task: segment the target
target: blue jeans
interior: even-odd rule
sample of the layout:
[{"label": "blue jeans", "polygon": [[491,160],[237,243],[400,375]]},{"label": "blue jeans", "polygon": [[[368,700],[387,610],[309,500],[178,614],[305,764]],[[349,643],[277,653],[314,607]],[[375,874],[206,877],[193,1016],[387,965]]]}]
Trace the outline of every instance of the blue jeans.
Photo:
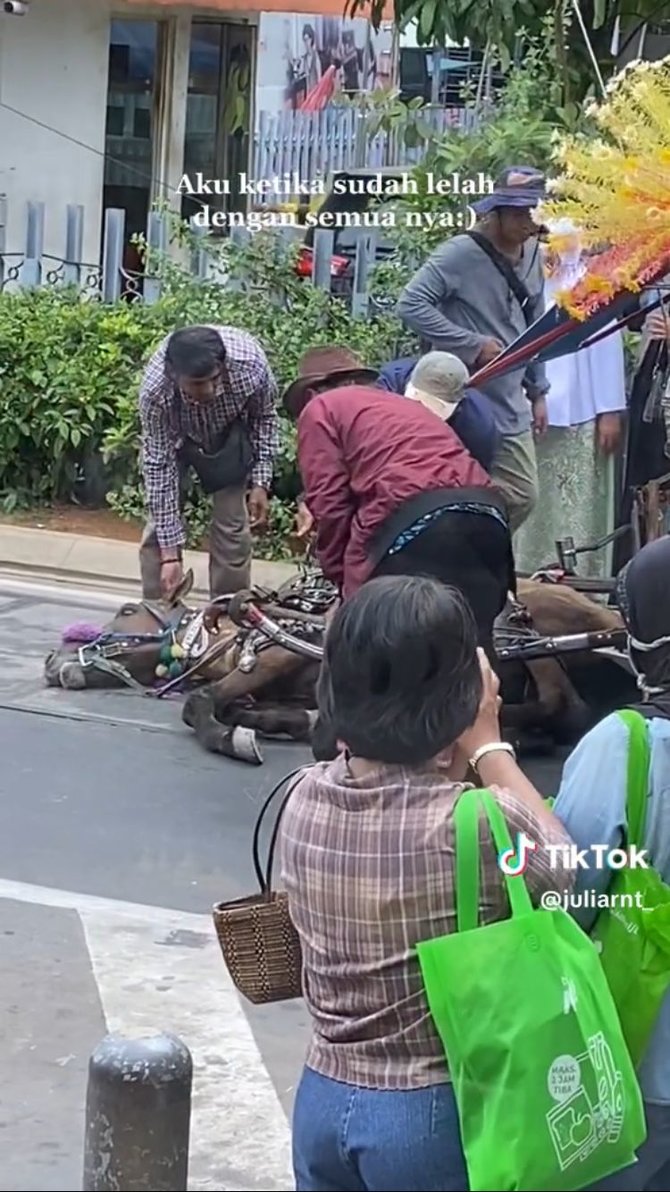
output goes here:
[{"label": "blue jeans", "polygon": [[293,1123],[293,1160],[297,1192],[468,1192],[469,1186],[461,1143],[457,1111],[451,1085],[445,1084],[409,1091],[378,1091],[340,1083],[305,1068],[296,1096]]},{"label": "blue jeans", "polygon": [[645,1103],[648,1136],[638,1152],[637,1163],[591,1187],[590,1192],[661,1192],[670,1186],[670,1105],[659,1105]]},{"label": "blue jeans", "polygon": [[[293,1126],[293,1160],[297,1192],[468,1192],[469,1188],[454,1096],[449,1083],[411,1091],[376,1091],[339,1083],[305,1069],[296,1095]],[[638,1153],[637,1163],[591,1187],[590,1192],[662,1192],[670,1186],[670,1106],[646,1105],[648,1137]]]}]

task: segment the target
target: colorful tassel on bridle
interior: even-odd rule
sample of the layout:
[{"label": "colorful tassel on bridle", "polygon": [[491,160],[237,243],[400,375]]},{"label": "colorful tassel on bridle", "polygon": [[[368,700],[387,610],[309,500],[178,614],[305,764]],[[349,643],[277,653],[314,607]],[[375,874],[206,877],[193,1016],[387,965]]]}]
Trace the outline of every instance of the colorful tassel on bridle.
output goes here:
[{"label": "colorful tassel on bridle", "polygon": [[83,622],[79,623],[74,623],[66,628],[62,635],[62,645],[70,644],[83,645],[89,644],[97,640],[103,632],[102,628],[94,626],[88,623]]}]

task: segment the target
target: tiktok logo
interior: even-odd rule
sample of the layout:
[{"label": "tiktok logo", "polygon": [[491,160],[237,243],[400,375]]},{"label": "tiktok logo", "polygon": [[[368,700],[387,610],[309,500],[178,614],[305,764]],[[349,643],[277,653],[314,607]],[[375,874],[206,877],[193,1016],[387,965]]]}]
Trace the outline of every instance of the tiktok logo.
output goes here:
[{"label": "tiktok logo", "polygon": [[502,872],[509,876],[518,876],[524,873],[527,867],[529,855],[537,850],[538,844],[524,833],[517,833],[515,847],[502,850],[498,857],[498,865]]}]

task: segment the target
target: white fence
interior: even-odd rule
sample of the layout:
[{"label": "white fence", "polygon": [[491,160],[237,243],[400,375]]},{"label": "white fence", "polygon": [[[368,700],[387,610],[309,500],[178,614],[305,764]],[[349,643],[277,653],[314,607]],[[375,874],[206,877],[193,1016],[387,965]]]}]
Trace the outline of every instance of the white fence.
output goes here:
[{"label": "white fence", "polygon": [[[330,107],[320,112],[308,113],[289,111],[278,114],[260,113],[255,137],[254,154],[254,178],[267,180],[294,174],[305,180],[328,176],[332,171],[368,167],[374,170],[384,166],[413,166],[426,153],[423,145],[411,148],[402,143],[399,137],[383,131],[372,136],[374,117],[352,107]],[[474,119],[472,113],[465,109],[427,108],[421,112],[421,119],[430,125],[438,135],[447,135],[451,130],[470,127]],[[269,191],[265,197],[265,203],[274,203],[285,196]]]}]

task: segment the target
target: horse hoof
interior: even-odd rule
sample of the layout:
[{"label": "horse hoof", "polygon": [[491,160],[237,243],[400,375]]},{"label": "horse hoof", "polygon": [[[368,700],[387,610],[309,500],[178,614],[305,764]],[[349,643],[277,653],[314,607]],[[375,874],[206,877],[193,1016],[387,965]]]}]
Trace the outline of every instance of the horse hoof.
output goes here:
[{"label": "horse hoof", "polygon": [[86,688],[86,678],[82,667],[78,661],[71,661],[63,664],[60,669],[59,674],[59,684],[63,689],[70,690],[82,690]]},{"label": "horse hoof", "polygon": [[254,730],[237,726],[233,729],[230,742],[232,751],[232,756],[237,759],[255,765],[263,765],[263,757],[258,746],[256,735]]}]

